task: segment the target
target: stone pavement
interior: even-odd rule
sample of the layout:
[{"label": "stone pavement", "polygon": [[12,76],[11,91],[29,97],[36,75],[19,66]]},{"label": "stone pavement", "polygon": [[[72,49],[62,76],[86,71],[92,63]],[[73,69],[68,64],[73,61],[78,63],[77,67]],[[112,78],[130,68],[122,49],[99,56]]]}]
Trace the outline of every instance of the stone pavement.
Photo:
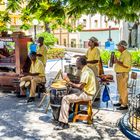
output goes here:
[{"label": "stone pavement", "polygon": [[[120,111],[113,110],[111,103],[109,101],[109,108],[106,108],[106,104],[102,102],[100,102],[94,103],[93,107],[94,119],[93,125],[88,125],[85,123],[80,122],[76,123],[70,123],[70,127],[68,130],[58,131],[53,130],[54,126],[55,128],[55,123],[52,116],[50,107],[47,114],[45,114],[45,104],[40,108],[36,107],[40,99],[36,99],[36,102],[27,104],[25,99],[20,99],[16,98],[14,94],[10,93],[5,93],[0,91],[0,140],[127,140],[127,138],[120,132],[118,127],[117,125],[120,118],[124,115],[125,111]],[[116,87],[115,83],[111,83],[110,86],[111,99],[115,102],[117,101],[118,97],[116,91]],[[46,71],[47,71],[47,79],[54,77],[54,76],[57,72],[51,70],[51,74],[50,72],[50,68],[51,68],[53,64],[51,64]],[[57,70],[58,71],[59,70],[61,66],[61,62],[60,61],[57,67],[56,65],[53,69]],[[106,69],[106,73],[110,73],[114,74],[111,69]]]},{"label": "stone pavement", "polygon": [[19,99],[14,96],[16,95],[5,93],[0,93],[0,104],[1,102],[0,111],[0,140],[54,140],[104,140],[102,139],[109,140],[123,140],[127,139],[119,130],[117,126],[117,123],[120,118],[123,114],[124,113],[119,112],[107,111],[103,110],[93,109],[94,114],[95,113],[93,125],[90,126],[86,124],[81,122],[79,123],[70,123],[70,129],[61,131],[54,131],[55,124],[52,119],[51,111],[50,108],[47,114],[44,113],[45,106],[44,104],[42,108],[37,108],[37,106],[38,100],[34,103],[27,104],[25,99]]}]

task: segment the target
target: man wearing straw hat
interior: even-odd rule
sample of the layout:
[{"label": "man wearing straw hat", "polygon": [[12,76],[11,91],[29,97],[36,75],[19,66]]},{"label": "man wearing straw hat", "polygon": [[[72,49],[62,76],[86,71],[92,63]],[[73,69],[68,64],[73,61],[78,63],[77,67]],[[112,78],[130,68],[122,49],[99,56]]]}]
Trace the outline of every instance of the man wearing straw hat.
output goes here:
[{"label": "man wearing straw hat", "polygon": [[[100,59],[100,52],[98,48],[98,39],[95,37],[91,37],[89,40],[88,44],[89,48],[87,52],[85,57],[86,57],[87,62],[87,66],[91,68],[95,74],[96,77],[100,75],[101,74],[100,71],[99,67]],[[96,87],[98,91],[99,88],[99,83],[97,77],[96,79]],[[100,98],[100,93],[99,93],[95,101],[98,101]],[[79,55],[75,55],[78,57],[79,57]]]},{"label": "man wearing straw hat", "polygon": [[114,69],[116,73],[117,83],[117,87],[119,95],[120,96],[119,103],[115,104],[114,105],[114,106],[118,106],[120,108],[116,108],[119,110],[123,110],[128,109],[128,105],[127,107],[128,101],[128,92],[127,88],[129,73],[131,69],[131,65],[132,61],[131,55],[127,50],[127,45],[126,41],[122,40],[116,45],[118,46],[118,50],[121,54],[119,58],[120,59],[115,58],[115,65]]}]

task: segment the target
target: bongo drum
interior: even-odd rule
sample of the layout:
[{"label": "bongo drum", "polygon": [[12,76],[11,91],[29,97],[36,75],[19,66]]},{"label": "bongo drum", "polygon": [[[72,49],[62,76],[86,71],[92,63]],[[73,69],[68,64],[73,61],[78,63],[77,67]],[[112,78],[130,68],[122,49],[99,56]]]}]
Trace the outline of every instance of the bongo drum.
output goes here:
[{"label": "bongo drum", "polygon": [[23,88],[25,85],[25,81],[21,81],[20,84],[20,88]]},{"label": "bongo drum", "polygon": [[31,84],[30,80],[29,82],[28,80],[25,84],[25,88],[29,88]]}]

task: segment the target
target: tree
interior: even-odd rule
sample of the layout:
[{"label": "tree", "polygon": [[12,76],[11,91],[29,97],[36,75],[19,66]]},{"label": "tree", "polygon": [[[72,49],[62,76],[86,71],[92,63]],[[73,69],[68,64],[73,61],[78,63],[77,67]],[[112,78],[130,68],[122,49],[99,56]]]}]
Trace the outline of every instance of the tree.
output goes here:
[{"label": "tree", "polygon": [[[75,19],[79,18],[82,14],[94,14],[99,13],[106,16],[110,19],[116,19],[120,20],[123,19],[129,21],[135,21],[139,20],[140,10],[140,1],[138,0],[87,0],[37,0],[27,0],[29,1],[23,0],[8,0],[8,5],[7,10],[13,12],[17,11],[21,12],[23,17],[20,18],[23,20],[23,25],[29,25],[31,21],[29,21],[34,17],[43,22],[45,26],[45,30],[49,32],[51,27],[54,29],[56,27],[62,27],[67,28],[70,30],[76,30],[76,29],[72,27],[70,21],[69,23],[69,18]],[[27,19],[25,23],[25,17],[32,17],[32,18],[28,18],[29,22]],[[25,6],[23,11],[23,7],[20,6],[24,4]],[[82,27],[81,25],[77,28],[79,29]]]},{"label": "tree", "polygon": [[140,1],[138,0],[87,0],[89,1],[81,0],[69,0],[69,5],[70,9],[68,13],[71,17],[71,15],[84,14],[84,13],[91,14],[100,13],[101,15],[105,15],[109,17],[111,19],[115,18],[120,20],[123,19],[129,21],[135,21],[139,19],[140,5]]}]

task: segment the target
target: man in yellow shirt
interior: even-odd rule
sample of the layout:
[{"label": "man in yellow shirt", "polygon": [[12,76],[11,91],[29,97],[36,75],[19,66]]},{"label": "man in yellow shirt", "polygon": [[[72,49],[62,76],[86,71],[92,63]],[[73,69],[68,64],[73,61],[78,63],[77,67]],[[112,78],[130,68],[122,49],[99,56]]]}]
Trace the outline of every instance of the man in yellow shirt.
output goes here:
[{"label": "man in yellow shirt", "polygon": [[28,82],[26,81],[30,81],[31,85],[30,90],[30,96],[27,102],[31,102],[35,100],[36,85],[39,83],[44,82],[45,82],[45,75],[44,66],[42,62],[36,58],[36,53],[34,52],[33,51],[30,55],[31,60],[32,64],[31,62],[30,72],[27,74],[25,75],[27,76],[22,77],[20,81],[22,82],[23,81]]},{"label": "man in yellow shirt", "polygon": [[89,40],[88,44],[90,48],[88,50],[86,55],[87,61],[87,65],[94,71],[96,76],[100,75],[99,74],[99,66],[100,56],[100,52],[96,45],[98,41],[98,39],[94,37],[91,37]]},{"label": "man in yellow shirt", "polygon": [[[87,62],[87,66],[91,68],[94,72],[96,77],[100,74],[99,71],[100,71],[99,67],[100,59],[100,52],[98,48],[98,39],[94,37],[91,37],[89,40],[88,44],[89,48],[87,52],[85,58],[86,56]],[[97,77],[96,80],[96,89],[99,90],[100,86],[99,88],[99,83]],[[96,99],[97,102],[100,98],[100,91]],[[80,55],[75,55],[78,56]]]},{"label": "man in yellow shirt", "polygon": [[116,59],[115,57],[115,63],[116,63],[114,67],[114,69],[116,73],[117,82],[117,86],[120,98],[119,101],[119,103],[113,105],[116,106],[120,106],[120,107],[116,109],[121,110],[128,109],[128,105],[127,107],[128,101],[128,92],[127,88],[129,73],[131,69],[131,65],[132,61],[131,55],[127,50],[127,45],[126,41],[123,40],[121,41],[117,44],[118,47],[118,51],[122,53],[121,54],[119,58],[120,59]]},{"label": "man in yellow shirt", "polygon": [[60,124],[54,129],[59,130],[60,130],[64,129],[69,128],[68,122],[69,110],[70,103],[74,103],[80,101],[87,101],[92,100],[93,96],[95,96],[96,90],[95,75],[93,71],[86,65],[87,63],[85,58],[81,57],[77,59],[76,64],[77,68],[81,70],[82,71],[81,74],[81,79],[79,84],[77,84],[73,83],[68,80],[68,84],[72,86],[73,88],[77,88],[77,89],[81,90],[81,93],[76,93],[69,95],[64,96],[62,100],[62,103],[60,113],[59,120]]},{"label": "man in yellow shirt", "polygon": [[45,45],[44,44],[44,38],[43,37],[39,37],[38,42],[39,45],[37,49],[37,55],[39,60],[43,62],[41,63],[45,64],[43,65],[46,66],[47,56],[47,49]]}]

